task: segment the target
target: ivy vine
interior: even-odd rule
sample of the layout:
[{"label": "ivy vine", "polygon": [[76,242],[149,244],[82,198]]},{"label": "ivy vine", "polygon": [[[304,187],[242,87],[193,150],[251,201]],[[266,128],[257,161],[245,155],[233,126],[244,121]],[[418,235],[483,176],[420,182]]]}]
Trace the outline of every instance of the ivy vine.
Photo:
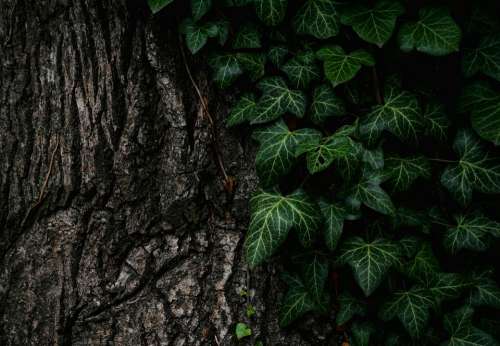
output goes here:
[{"label": "ivy vine", "polygon": [[[335,314],[337,330],[344,331],[344,342],[355,345],[498,345],[500,296],[497,267],[500,226],[498,213],[500,184],[500,9],[496,1],[452,1],[214,0],[148,0],[153,13],[169,7],[184,18],[179,29],[191,54],[207,54],[214,84],[223,89],[234,85],[239,95],[226,121],[228,127],[253,126],[253,137],[259,146],[255,164],[261,187],[250,199],[251,217],[244,248],[249,267],[260,266],[280,251],[288,290],[281,303],[281,326],[286,327],[306,313]],[[240,323],[238,338],[251,334],[247,327]]]}]

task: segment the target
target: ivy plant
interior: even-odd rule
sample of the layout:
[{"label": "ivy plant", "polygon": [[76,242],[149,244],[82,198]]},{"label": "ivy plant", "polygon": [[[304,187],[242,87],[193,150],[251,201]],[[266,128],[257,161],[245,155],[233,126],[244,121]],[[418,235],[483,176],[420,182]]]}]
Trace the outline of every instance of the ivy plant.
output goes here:
[{"label": "ivy plant", "polygon": [[[179,31],[189,52],[205,57],[212,72],[213,84],[236,98],[225,122],[235,133],[251,130],[257,149],[255,164],[261,187],[250,197],[250,220],[244,244],[244,256],[250,269],[277,260],[288,288],[281,301],[280,324],[286,328],[307,314],[332,316],[345,344],[365,345],[498,345],[500,297],[497,268],[500,228],[500,26],[498,2],[376,0],[372,1],[292,0],[148,0],[153,13],[165,8],[179,18]],[[250,328],[242,323],[235,327],[238,338],[250,335]]]}]

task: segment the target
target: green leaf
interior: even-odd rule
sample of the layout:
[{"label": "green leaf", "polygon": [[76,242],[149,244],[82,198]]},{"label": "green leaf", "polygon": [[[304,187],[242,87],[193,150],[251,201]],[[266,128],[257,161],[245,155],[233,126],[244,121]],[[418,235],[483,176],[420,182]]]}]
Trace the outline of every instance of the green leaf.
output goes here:
[{"label": "green leaf", "polygon": [[246,315],[249,319],[250,318],[256,314],[256,311],[253,305],[252,304],[248,304],[246,310]]},{"label": "green leaf", "polygon": [[409,278],[423,282],[428,283],[434,278],[435,278],[440,269],[439,263],[437,259],[434,255],[431,247],[429,243],[424,243],[420,249],[412,259],[407,263],[403,265],[403,271]]},{"label": "green leaf", "polygon": [[220,88],[225,88],[232,84],[243,72],[237,58],[235,54],[222,54],[220,55],[216,55],[209,59],[209,64],[214,71],[213,75],[213,79]]},{"label": "green leaf", "polygon": [[200,19],[209,11],[212,6],[212,0],[191,0],[191,5],[192,15],[194,20],[197,21]]},{"label": "green leaf", "polygon": [[455,217],[456,222],[456,226],[449,228],[445,234],[444,239],[444,246],[455,253],[462,249],[466,249],[478,251],[486,250],[489,246],[491,236],[500,237],[500,223],[493,221],[478,212],[470,215],[459,215]]},{"label": "green leaf", "polygon": [[288,0],[254,0],[257,15],[265,24],[270,26],[274,26],[282,22],[284,18],[286,13]]},{"label": "green leaf", "polygon": [[462,69],[466,77],[470,77],[480,72],[500,82],[500,34],[494,34],[482,38],[479,43],[478,47],[474,49],[466,49],[462,64]]},{"label": "green leaf", "polygon": [[158,12],[168,5],[174,1],[175,0],[148,0],[148,4],[150,8],[153,13],[157,13]]},{"label": "green leaf", "polygon": [[261,36],[259,32],[255,26],[249,25],[244,25],[236,34],[232,45],[234,49],[244,49],[261,48]]},{"label": "green leaf", "polygon": [[315,305],[307,289],[300,279],[296,278],[294,280],[289,282],[290,285],[286,294],[282,302],[280,312],[280,324],[283,328],[288,325],[295,320],[307,312],[314,310]]},{"label": "green leaf", "polygon": [[317,173],[326,169],[338,158],[345,157],[350,154],[354,145],[352,140],[346,136],[334,135],[321,139],[317,139],[313,141],[304,142],[297,146],[296,155],[298,156],[306,152],[307,166],[310,173],[313,174]]},{"label": "green leaf", "polygon": [[383,104],[372,107],[372,111],[362,120],[360,127],[360,135],[370,143],[375,143],[380,136],[383,130],[389,131],[403,141],[410,140],[414,142],[418,142],[418,135],[423,126],[423,119],[420,113],[420,109],[417,98],[413,94],[388,85],[386,89]]},{"label": "green leaf", "polygon": [[470,301],[471,305],[479,307],[485,306],[493,308],[500,309],[500,290],[495,281],[487,275],[484,274],[476,278],[474,282],[472,290],[470,296]]},{"label": "green leaf", "polygon": [[257,106],[255,95],[251,94],[244,94],[232,108],[229,116],[225,124],[229,127],[237,125],[245,122],[250,121],[256,116],[256,104]]},{"label": "green leaf", "polygon": [[369,346],[370,344],[370,338],[372,334],[376,332],[375,328],[369,323],[366,322],[362,323],[354,323],[351,328],[352,334],[353,343],[351,344],[354,346]]},{"label": "green leaf", "polygon": [[361,49],[348,54],[339,46],[325,46],[318,51],[317,54],[318,59],[324,61],[324,71],[326,76],[331,82],[334,87],[340,84],[348,81],[355,77],[363,65],[366,66],[374,66],[375,62],[372,56],[367,52]]},{"label": "green leaf", "polygon": [[380,175],[376,174],[366,174],[360,181],[360,182],[353,187],[350,198],[352,203],[358,204],[362,203],[374,210],[386,215],[394,215],[395,209],[390,197],[380,186],[382,180]]},{"label": "green leaf", "polygon": [[326,39],[337,35],[339,30],[339,23],[338,14],[333,1],[327,0],[307,0],[304,5],[300,8],[293,20],[293,26],[296,32],[300,34],[307,34],[313,36],[318,39]]},{"label": "green leaf", "polygon": [[290,89],[281,77],[268,77],[259,82],[258,87],[263,93],[263,95],[259,101],[257,107],[257,115],[251,122],[251,124],[258,124],[268,122],[278,118],[287,112],[289,112],[299,117],[303,117],[306,106],[306,97],[304,93],[300,91]]},{"label": "green leaf", "polygon": [[426,329],[430,315],[429,310],[434,304],[434,300],[428,290],[420,288],[413,288],[407,291],[400,291],[394,294],[393,298],[383,306],[380,312],[380,316],[383,320],[388,321],[397,317],[413,339],[417,339],[421,337],[426,330]]},{"label": "green leaf", "polygon": [[307,55],[311,53],[308,52],[303,52],[298,54],[293,58],[289,60],[283,65],[281,66],[281,70],[285,73],[292,84],[293,88],[299,88],[306,89],[312,81],[319,80],[321,76],[321,72],[320,69],[313,60],[309,59]]},{"label": "green leaf", "polygon": [[192,19],[188,18],[181,23],[180,31],[185,34],[186,44],[188,48],[192,54],[196,54],[199,50],[205,46],[209,37],[217,37],[219,30],[217,24],[209,22],[210,23],[201,24],[195,23]]},{"label": "green leaf", "polygon": [[487,83],[479,81],[465,88],[463,96],[460,105],[461,110],[465,112],[470,112],[472,125],[475,131],[484,139],[492,142],[496,145],[500,145],[500,93],[496,91]]},{"label": "green leaf", "polygon": [[444,322],[445,328],[451,336],[449,340],[443,345],[454,346],[488,346],[499,345],[490,335],[479,329],[472,326],[472,316],[474,311],[470,306],[465,306],[449,314],[445,315]]},{"label": "green leaf", "polygon": [[327,248],[331,251],[335,250],[342,233],[344,222],[346,216],[346,212],[344,208],[337,204],[332,204],[321,201],[320,206],[323,217],[325,221],[325,230],[324,237]]},{"label": "green leaf", "polygon": [[339,117],[345,115],[346,111],[345,105],[343,101],[340,97],[336,96],[331,86],[323,84],[314,89],[313,98],[310,109],[310,117],[314,124],[319,124],[325,121],[330,117]]},{"label": "green leaf", "polygon": [[470,283],[464,280],[459,274],[453,273],[438,273],[428,282],[426,286],[436,302],[438,304],[446,300],[451,300],[459,297],[462,292],[467,288],[470,287]]},{"label": "green leaf", "polygon": [[497,161],[490,158],[488,152],[483,148],[482,144],[470,130],[459,130],[455,139],[453,147],[455,152],[459,155],[460,159],[457,163],[446,167],[441,177],[441,182],[450,192],[455,199],[463,205],[468,204],[472,197],[473,190],[479,191],[485,193],[500,193],[500,165]]},{"label": "green leaf", "polygon": [[325,258],[319,255],[315,254],[305,265],[304,281],[307,288],[310,294],[311,299],[312,298],[316,305],[321,305],[324,299],[325,293],[325,286],[328,275],[328,263]]},{"label": "green leaf", "polygon": [[429,161],[423,156],[406,157],[406,158],[393,156],[386,158],[385,161],[384,175],[388,180],[389,183],[395,191],[404,191],[408,190],[415,180],[420,177],[427,179],[431,178],[431,169]]},{"label": "green leaf", "polygon": [[293,227],[296,232],[300,242],[305,247],[310,247],[323,221],[319,206],[302,190],[300,189],[287,196],[287,202],[291,212]]},{"label": "green leaf", "polygon": [[252,333],[251,329],[244,323],[237,323],[235,333],[238,340],[240,340],[243,338],[250,336]]},{"label": "green leaf", "polygon": [[274,46],[269,49],[268,53],[268,57],[269,61],[277,67],[280,67],[284,62],[289,52],[288,48],[285,46],[277,45],[279,46]]},{"label": "green leaf", "polygon": [[382,149],[381,148],[377,148],[377,149],[370,150],[364,149],[363,154],[362,161],[368,165],[371,169],[375,170],[379,170],[383,168],[385,163],[384,160],[384,154]]},{"label": "green leaf", "polygon": [[450,123],[445,113],[444,106],[439,104],[431,103],[426,106],[423,114],[425,134],[434,137],[439,140],[444,141],[447,137],[447,133]]},{"label": "green leaf", "polygon": [[436,56],[442,56],[458,51],[461,38],[461,30],[450,15],[447,9],[443,8],[422,8],[419,12],[420,19],[416,22],[405,23],[401,28],[398,37],[399,43],[401,50],[408,52],[414,49],[420,52]]},{"label": "green leaf", "polygon": [[241,67],[247,74],[250,78],[250,80],[255,81],[263,77],[265,73],[265,69],[266,55],[262,53],[248,52],[240,52],[236,54],[236,56],[238,61]]},{"label": "green leaf", "polygon": [[337,325],[343,325],[352,319],[356,315],[361,316],[365,316],[366,312],[367,312],[367,308],[366,304],[358,300],[348,293],[344,293],[339,296],[338,301],[339,305],[339,309],[336,315],[336,321]]},{"label": "green leaf", "polygon": [[260,142],[260,147],[256,157],[256,167],[258,175],[263,186],[267,186],[274,185],[280,177],[288,173],[292,167],[295,161],[295,150],[299,144],[321,138],[321,133],[312,129],[302,129],[294,131],[290,131],[285,123],[281,119],[273,124],[255,131],[253,137]]},{"label": "green leaf", "polygon": [[366,296],[371,295],[375,289],[379,286],[382,280],[390,268],[394,265],[400,263],[400,252],[397,245],[387,240],[381,238],[368,242],[359,237],[351,237],[343,243],[340,253],[339,262],[349,264],[354,274],[357,283],[362,289]]},{"label": "green leaf", "polygon": [[348,7],[342,14],[341,18],[342,24],[352,26],[353,30],[364,40],[370,43],[376,44],[377,46],[382,47],[390,38],[394,30],[397,17],[401,15],[405,10],[399,2],[393,1],[382,0],[377,2],[373,8],[369,8],[363,5],[356,5]]}]

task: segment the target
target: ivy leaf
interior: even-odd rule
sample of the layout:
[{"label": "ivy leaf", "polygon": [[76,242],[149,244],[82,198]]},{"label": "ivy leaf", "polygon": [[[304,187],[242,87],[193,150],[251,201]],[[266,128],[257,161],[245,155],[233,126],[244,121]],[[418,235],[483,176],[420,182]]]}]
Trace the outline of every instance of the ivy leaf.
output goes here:
[{"label": "ivy leaf", "polygon": [[436,56],[442,56],[458,51],[461,38],[461,30],[450,15],[447,9],[443,8],[422,8],[419,12],[420,19],[416,22],[405,23],[400,30],[398,38],[401,50],[408,52],[414,49],[420,52]]},{"label": "ivy leaf", "polygon": [[243,338],[250,336],[252,333],[251,329],[244,323],[237,323],[235,333],[238,340],[240,340]]},{"label": "ivy leaf", "polygon": [[342,233],[344,222],[346,216],[346,212],[344,208],[337,204],[332,204],[321,201],[320,206],[323,217],[325,221],[325,231],[324,235],[325,241],[327,248],[331,251],[335,250]]},{"label": "ivy leaf", "polygon": [[250,203],[250,207],[251,215],[249,228],[245,242],[246,259],[251,268],[259,264],[272,255],[279,246],[286,238],[291,227],[294,227],[297,231],[300,239],[303,244],[308,245],[316,231],[319,227],[322,220],[317,206],[302,190],[298,190],[287,196],[280,195],[280,193],[260,191],[251,198]]},{"label": "ivy leaf", "polygon": [[352,333],[353,341],[352,345],[355,346],[369,346],[370,344],[370,338],[373,333],[375,333],[375,329],[372,324],[365,322],[363,323],[354,323],[351,329]]},{"label": "ivy leaf", "polygon": [[462,64],[462,69],[466,77],[470,77],[480,72],[500,82],[500,34],[495,34],[484,37],[480,40],[477,48],[473,49],[466,49]]},{"label": "ivy leaf", "polygon": [[478,306],[476,307],[487,306],[493,308],[500,309],[500,289],[497,285],[495,281],[486,274],[488,273],[484,273],[475,278],[472,290],[470,296],[470,302],[472,306]]},{"label": "ivy leaf", "polygon": [[254,94],[247,93],[243,95],[233,107],[232,106],[231,112],[225,124],[229,127],[233,126],[249,121],[256,116],[256,98]]},{"label": "ivy leaf", "polygon": [[432,295],[437,304],[440,304],[442,301],[454,299],[460,296],[464,289],[468,288],[470,285],[470,283],[464,280],[459,274],[453,273],[439,273],[434,275],[433,279],[428,282],[427,287],[429,291]]},{"label": "ivy leaf", "polygon": [[300,34],[306,34],[311,35],[318,39],[326,39],[337,35],[339,30],[339,23],[338,14],[333,1],[327,0],[307,0],[304,5],[300,8],[293,20],[293,25],[296,32]]},{"label": "ivy leaf", "polygon": [[431,247],[429,243],[424,243],[420,249],[412,259],[407,263],[403,265],[403,270],[405,274],[412,279],[427,283],[431,281],[436,276],[440,269],[439,263],[437,259],[434,255]]},{"label": "ivy leaf", "polygon": [[289,52],[288,48],[285,46],[277,45],[279,46],[274,46],[269,49],[268,53],[268,57],[269,61],[277,67],[280,67],[284,62]]},{"label": "ivy leaf", "polygon": [[282,22],[284,18],[286,13],[288,0],[254,0],[257,15],[265,24],[270,26],[274,26]]},{"label": "ivy leaf", "polygon": [[455,253],[462,249],[466,249],[478,251],[482,251],[488,248],[491,236],[500,237],[500,223],[493,221],[478,212],[470,215],[459,215],[455,217],[456,222],[456,226],[449,228],[445,234],[444,239],[444,246]]},{"label": "ivy leaf", "polygon": [[174,1],[175,0],[148,0],[148,4],[150,8],[153,13],[157,13],[158,12],[168,5]]},{"label": "ivy leaf", "polygon": [[422,336],[426,329],[430,314],[429,310],[434,304],[434,300],[428,290],[416,287],[409,290],[396,292],[393,298],[383,306],[380,312],[380,316],[383,320],[388,321],[397,317],[413,339],[417,339]]},{"label": "ivy leaf", "polygon": [[347,8],[342,14],[341,18],[342,24],[352,26],[353,30],[364,40],[370,43],[376,44],[377,46],[382,47],[390,38],[394,30],[397,17],[401,15],[405,10],[399,2],[382,0],[377,2],[372,9],[362,5],[355,5]]},{"label": "ivy leaf", "polygon": [[444,106],[436,103],[429,103],[425,108],[423,114],[424,122],[425,134],[432,136],[439,140],[444,141],[447,137],[447,133],[450,123],[446,115],[444,110]]},{"label": "ivy leaf", "polygon": [[347,263],[353,271],[357,283],[362,289],[366,296],[370,296],[380,284],[389,269],[394,265],[400,263],[400,252],[397,245],[387,240],[381,238],[368,242],[359,237],[352,237],[345,241],[340,251],[339,263]]},{"label": "ivy leaf", "polygon": [[365,174],[365,176],[361,179],[359,183],[354,186],[350,198],[350,202],[356,204],[364,204],[368,207],[385,215],[394,215],[395,209],[390,197],[380,186],[382,180],[380,175],[376,174]]},{"label": "ivy leaf", "polygon": [[472,197],[473,189],[485,193],[496,193],[500,192],[500,164],[490,158],[488,152],[483,148],[482,144],[470,130],[459,130],[453,145],[454,151],[459,155],[460,159],[457,163],[446,167],[441,177],[441,182],[450,192],[455,199],[463,205],[468,204]]},{"label": "ivy leaf", "polygon": [[333,163],[335,159],[349,155],[354,145],[352,141],[349,137],[336,135],[335,134],[320,140],[318,139],[315,141],[304,142],[299,145],[296,150],[296,155],[298,156],[306,152],[307,167],[310,173],[313,174],[317,173],[326,169]]},{"label": "ivy leaf", "polygon": [[248,75],[253,82],[259,79],[264,76],[265,72],[265,67],[266,55],[262,53],[248,52],[240,52],[236,54],[236,56],[238,61],[241,67]]},{"label": "ivy leaf", "polygon": [[306,286],[309,291],[311,297],[317,306],[321,306],[323,302],[325,294],[325,286],[328,275],[328,262],[322,257],[316,254],[306,263],[305,268],[304,279]]},{"label": "ivy leaf", "polygon": [[449,314],[445,315],[444,320],[444,324],[445,328],[451,336],[449,340],[445,345],[452,346],[473,346],[475,345],[480,346],[499,345],[490,335],[479,329],[472,326],[472,318],[474,311],[471,307],[465,306],[460,308]]},{"label": "ivy leaf", "polygon": [[209,59],[209,64],[214,72],[213,79],[220,88],[225,88],[232,84],[243,72],[237,58],[235,54],[219,54],[221,55],[216,55]]},{"label": "ivy leaf", "polygon": [[209,22],[204,24],[195,23],[192,19],[188,18],[181,23],[180,29],[181,33],[185,34],[186,44],[188,48],[192,54],[196,54],[199,50],[205,46],[209,37],[213,38],[217,36],[219,32],[218,27],[216,23]]},{"label": "ivy leaf", "polygon": [[257,116],[251,122],[251,124],[258,124],[268,122],[278,118],[288,111],[296,116],[301,117],[304,115],[306,106],[306,97],[303,92],[290,89],[281,77],[268,77],[259,82],[258,87],[263,92],[263,96],[259,101],[257,107]]},{"label": "ivy leaf", "polygon": [[303,52],[296,55],[297,56],[289,60],[282,66],[281,65],[281,70],[285,73],[292,84],[293,87],[306,89],[312,81],[319,80],[321,76],[320,68],[315,64],[315,62],[308,58],[309,52]]},{"label": "ivy leaf", "polygon": [[496,145],[500,145],[500,93],[496,91],[487,83],[479,81],[465,88],[463,96],[461,100],[460,107],[462,111],[471,113],[471,118],[472,126],[477,133],[484,139],[492,142]]},{"label": "ivy leaf", "polygon": [[392,187],[396,191],[404,191],[408,190],[415,180],[420,177],[427,179],[431,178],[431,169],[429,161],[424,156],[406,157],[407,158],[393,156],[395,157],[387,157],[385,161],[384,175]]},{"label": "ivy leaf", "polygon": [[414,142],[418,142],[418,134],[421,130],[423,126],[423,120],[420,112],[420,108],[416,96],[406,91],[402,91],[395,87],[387,86],[383,104],[374,106],[371,111],[362,121],[360,127],[360,135],[370,143],[375,143],[380,136],[383,130],[387,130],[403,141],[410,140]]},{"label": "ivy leaf", "polygon": [[385,163],[384,160],[384,154],[382,149],[381,148],[377,148],[377,149],[370,150],[364,149],[363,154],[362,161],[366,163],[371,169],[375,170],[379,170],[383,168]]},{"label": "ivy leaf", "polygon": [[322,123],[330,117],[337,117],[345,115],[346,111],[345,105],[343,101],[340,97],[336,96],[331,86],[323,84],[315,88],[313,95],[312,103],[310,109],[310,117],[314,124],[318,124]]},{"label": "ivy leaf", "polygon": [[244,25],[236,34],[232,45],[234,49],[246,49],[261,48],[261,36],[257,28],[251,25]]},{"label": "ivy leaf", "polygon": [[325,46],[316,53],[319,60],[324,61],[324,71],[326,76],[331,82],[334,87],[340,84],[348,81],[355,77],[363,65],[366,66],[374,66],[375,62],[372,56],[364,50],[360,49],[348,54],[339,46]]},{"label": "ivy leaf", "polygon": [[191,4],[192,14],[194,20],[197,21],[203,17],[210,9],[212,6],[212,0],[191,0]]},{"label": "ivy leaf", "polygon": [[367,311],[366,304],[358,300],[348,293],[344,293],[339,296],[338,301],[339,305],[339,309],[336,315],[336,321],[337,325],[343,325],[352,319],[356,315],[361,316],[365,316]]},{"label": "ivy leaf", "polygon": [[281,176],[289,172],[295,161],[295,150],[300,143],[311,141],[321,137],[321,133],[312,129],[301,129],[294,131],[290,131],[282,119],[273,124],[264,128],[256,130],[253,135],[256,140],[260,142],[260,147],[256,157],[256,169],[261,182],[265,186],[269,186],[275,184]]},{"label": "ivy leaf", "polygon": [[289,281],[289,287],[281,305],[279,322],[282,327],[286,327],[292,322],[307,312],[314,310],[315,305],[313,300],[310,296],[308,290],[299,278]]}]

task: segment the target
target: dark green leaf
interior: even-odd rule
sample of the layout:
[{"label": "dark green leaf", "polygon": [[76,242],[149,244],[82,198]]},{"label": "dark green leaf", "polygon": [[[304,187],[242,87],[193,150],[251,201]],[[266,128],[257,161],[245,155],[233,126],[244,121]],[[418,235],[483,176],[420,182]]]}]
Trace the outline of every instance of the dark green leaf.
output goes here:
[{"label": "dark green leaf", "polygon": [[389,269],[394,265],[400,263],[400,252],[397,245],[385,239],[375,239],[374,241],[368,242],[359,237],[351,237],[343,243],[340,253],[339,262],[349,264],[354,274],[356,281],[362,289],[366,296],[370,296],[380,284]]},{"label": "dark green leaf", "polygon": [[434,279],[437,275],[440,269],[439,263],[437,259],[434,255],[431,247],[429,243],[424,243],[420,249],[412,259],[407,263],[403,264],[403,270],[405,274],[412,279],[415,280],[427,283]]},{"label": "dark green leaf", "polygon": [[281,70],[285,73],[292,84],[293,88],[307,88],[311,82],[320,79],[321,75],[320,69],[316,63],[305,57],[309,52],[304,52],[297,55],[297,56],[289,60],[283,65],[281,66]]},{"label": "dark green leaf", "polygon": [[168,5],[174,1],[175,0],[148,0],[148,4],[150,8],[153,13],[157,13],[158,12]]},{"label": "dark green leaf", "polygon": [[251,121],[256,115],[256,104],[257,106],[255,95],[251,94],[244,94],[240,99],[233,107],[229,116],[226,123],[228,127],[234,126],[240,124],[244,122]]},{"label": "dark green leaf", "polygon": [[237,58],[235,54],[223,54],[221,55],[217,55],[213,57],[209,60],[209,64],[212,68],[214,72],[213,78],[217,85],[221,88],[225,88],[232,84],[243,72]]},{"label": "dark green leaf", "polygon": [[265,24],[270,26],[274,26],[282,22],[284,18],[286,13],[288,0],[254,0],[257,15]]},{"label": "dark green leaf", "polygon": [[384,175],[392,187],[396,191],[403,191],[408,190],[415,180],[420,177],[427,179],[429,179],[431,175],[431,169],[429,161],[424,156],[406,157],[407,158],[393,156],[395,157],[386,157],[385,162]]},{"label": "dark green leaf", "polygon": [[460,104],[462,112],[470,112],[472,125],[475,131],[484,139],[492,142],[496,145],[500,145],[500,93],[492,88],[488,83],[482,82],[477,82],[474,84],[466,87]]},{"label": "dark green leaf", "polygon": [[381,0],[377,2],[373,8],[369,8],[363,5],[356,5],[348,7],[342,14],[341,18],[342,24],[352,26],[354,31],[364,40],[382,47],[390,38],[394,30],[397,17],[402,14],[404,10],[402,5],[396,1]]},{"label": "dark green leaf", "polygon": [[381,176],[377,174],[368,174],[363,177],[360,182],[353,187],[353,190],[350,198],[352,202],[363,203],[368,207],[381,213],[387,215],[392,215],[395,211],[394,206],[389,195],[380,187],[381,180]]},{"label": "dark green leaf", "polygon": [[478,251],[482,251],[488,248],[491,236],[500,237],[500,223],[493,221],[478,212],[470,215],[459,215],[455,217],[456,222],[456,226],[449,228],[445,234],[444,239],[444,246],[455,253],[462,249],[466,249]]},{"label": "dark green leaf", "polygon": [[363,154],[362,161],[366,163],[372,170],[379,170],[383,168],[385,163],[384,160],[384,154],[382,149],[380,148],[376,148],[378,149],[367,150],[369,149],[364,149]]},{"label": "dark green leaf", "polygon": [[472,197],[473,189],[485,193],[500,193],[500,165],[496,161],[489,157],[488,152],[483,148],[482,144],[470,130],[460,130],[457,134],[453,147],[460,158],[457,164],[447,166],[441,177],[441,182],[460,203],[464,205],[468,204]]},{"label": "dark green leaf", "polygon": [[366,304],[358,300],[348,293],[344,293],[339,296],[338,301],[339,305],[339,309],[336,316],[336,321],[337,325],[342,325],[348,322],[356,315],[361,316],[365,316],[367,309]]},{"label": "dark green leaf", "polygon": [[339,30],[339,23],[338,14],[333,1],[329,0],[308,0],[302,6],[294,18],[293,25],[297,33],[302,34],[308,34],[320,39],[326,39],[337,35]]},{"label": "dark green leaf", "polygon": [[443,8],[424,8],[419,11],[420,20],[416,22],[406,23],[401,27],[398,38],[401,50],[408,52],[416,49],[417,51],[437,56],[443,56],[458,51],[461,38],[461,30],[450,15],[447,9]]},{"label": "dark green leaf", "polygon": [[272,46],[268,52],[268,57],[269,61],[277,67],[281,66],[285,60],[289,52],[288,48],[285,46],[274,46],[273,48]]},{"label": "dark green leaf", "polygon": [[314,89],[313,98],[310,111],[310,115],[311,119],[315,124],[319,124],[325,121],[330,117],[336,117],[343,116],[346,111],[344,103],[340,97],[336,96],[331,86],[323,84]]},{"label": "dark green leaf", "polygon": [[500,82],[500,37],[499,33],[494,35],[490,35],[485,37],[480,40],[479,45],[476,49],[471,49],[465,50],[465,55],[463,61],[463,71],[466,77],[470,77],[480,72]]},{"label": "dark green leaf", "polygon": [[299,317],[308,312],[314,310],[315,305],[314,302],[310,296],[308,291],[304,284],[297,277],[295,280],[288,283],[292,285],[290,285],[281,305],[280,314],[280,324],[283,328],[288,325]]},{"label": "dark green leaf", "polygon": [[285,123],[280,119],[276,123],[261,129],[254,131],[254,138],[260,142],[260,147],[256,157],[256,169],[262,184],[266,186],[274,185],[282,175],[288,173],[295,161],[295,151],[298,145],[305,142],[309,142],[322,137],[318,131],[310,129],[302,129],[294,131],[290,131]]},{"label": "dark green leaf", "polygon": [[324,202],[320,202],[320,206],[323,217],[325,221],[325,232],[324,236],[326,245],[329,250],[333,251],[337,246],[339,240],[342,234],[344,220],[346,216],[346,212],[344,208],[337,204],[331,204]]},{"label": "dark green leaf", "polygon": [[426,134],[434,137],[439,140],[445,140],[447,137],[447,131],[450,125],[450,123],[446,115],[444,110],[444,106],[434,103],[430,103],[432,104],[427,105],[424,111],[423,118],[424,116],[424,128]]},{"label": "dark green leaf", "polygon": [[233,49],[242,49],[261,48],[261,36],[257,28],[251,25],[244,25],[236,34],[233,43]]},{"label": "dark green leaf", "polygon": [[249,52],[241,53],[241,52],[236,54],[237,59],[241,67],[248,75],[253,82],[259,79],[264,76],[265,72],[265,67],[266,55],[262,53],[257,53]]},{"label": "dark green leaf", "polygon": [[307,262],[305,266],[304,281],[307,288],[311,297],[317,306],[323,304],[325,293],[325,286],[328,275],[328,264],[327,260],[323,257],[319,255],[313,255],[311,259]]},{"label": "dark green leaf", "polygon": [[209,11],[212,6],[212,0],[191,0],[191,6],[193,18],[196,22],[200,19]]},{"label": "dark green leaf", "polygon": [[339,46],[327,46],[320,49],[317,53],[318,59],[324,61],[324,71],[326,76],[331,82],[334,87],[340,84],[348,81],[355,77],[363,65],[366,66],[374,66],[375,62],[372,56],[367,52],[363,50],[356,50],[349,54],[348,54]]},{"label": "dark green leaf", "polygon": [[353,341],[352,344],[354,346],[369,346],[370,344],[370,338],[372,334],[376,331],[374,327],[369,323],[365,322],[366,323],[354,323],[351,328]]}]

